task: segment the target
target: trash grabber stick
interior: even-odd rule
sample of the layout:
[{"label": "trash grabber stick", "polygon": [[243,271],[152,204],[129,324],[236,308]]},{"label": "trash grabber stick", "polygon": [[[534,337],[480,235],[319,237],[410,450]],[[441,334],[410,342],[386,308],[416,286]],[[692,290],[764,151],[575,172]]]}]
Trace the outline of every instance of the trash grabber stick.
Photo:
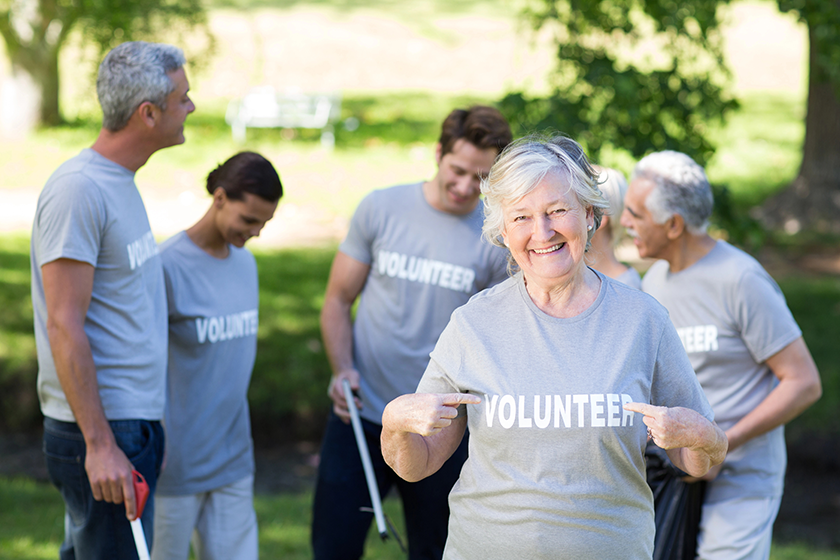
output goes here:
[{"label": "trash grabber stick", "polygon": [[143,512],[149,493],[149,488],[143,476],[137,471],[133,469],[133,483],[135,492],[136,504],[136,518],[130,523],[138,554],[140,560],[150,560],[150,556],[142,525],[140,518]]},{"label": "trash grabber stick", "polygon": [[358,411],[354,403],[354,397],[348,380],[343,378],[342,382],[344,394],[350,413],[353,430],[361,458],[370,495],[373,509],[378,531],[383,540],[387,539],[388,534],[377,483],[370,458],[369,450],[367,445]]}]

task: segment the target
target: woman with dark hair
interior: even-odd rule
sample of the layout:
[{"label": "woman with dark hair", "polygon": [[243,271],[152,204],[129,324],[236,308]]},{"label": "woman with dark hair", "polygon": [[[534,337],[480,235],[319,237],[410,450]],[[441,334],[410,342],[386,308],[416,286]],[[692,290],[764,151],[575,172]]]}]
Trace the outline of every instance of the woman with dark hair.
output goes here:
[{"label": "woman with dark hair", "polygon": [[255,258],[243,245],[271,220],[283,191],[281,182],[271,163],[259,154],[245,151],[234,156],[208,174],[207,189],[213,198],[209,210],[195,225],[164,242],[160,248],[168,303],[169,345],[165,423],[167,439],[165,464],[157,485],[153,560],[188,559],[191,539],[196,559],[256,559],[258,555],[257,523],[253,505],[253,479],[254,465],[247,393],[255,357],[258,320],[258,282]]}]

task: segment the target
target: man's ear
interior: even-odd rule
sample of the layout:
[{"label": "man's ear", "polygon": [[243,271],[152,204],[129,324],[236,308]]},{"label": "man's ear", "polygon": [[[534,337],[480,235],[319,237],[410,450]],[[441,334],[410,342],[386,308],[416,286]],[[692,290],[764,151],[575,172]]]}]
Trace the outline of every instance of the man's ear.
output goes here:
[{"label": "man's ear", "polygon": [[442,158],[442,146],[439,141],[437,144],[436,142],[435,153],[435,160],[437,165],[440,166],[440,165]]},{"label": "man's ear", "polygon": [[665,224],[667,237],[671,240],[675,240],[682,236],[686,230],[684,218],[678,214],[673,214]]},{"label": "man's ear", "polygon": [[152,103],[148,101],[142,102],[135,112],[135,114],[146,127],[153,128],[157,119],[157,107]]}]

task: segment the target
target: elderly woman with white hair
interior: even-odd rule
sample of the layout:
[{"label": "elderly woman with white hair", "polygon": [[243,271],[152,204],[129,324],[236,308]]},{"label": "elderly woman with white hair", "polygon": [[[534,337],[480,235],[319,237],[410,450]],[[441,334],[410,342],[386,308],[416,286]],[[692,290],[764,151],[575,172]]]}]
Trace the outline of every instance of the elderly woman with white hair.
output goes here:
[{"label": "elderly woman with white hair", "polygon": [[713,195],[703,168],[686,155],[672,150],[649,154],[636,165],[625,200],[626,207],[621,221],[628,229],[642,257],[658,258],[643,278],[642,290],[652,295],[667,308],[700,383],[730,444],[725,462],[703,477],[708,481],[702,509],[697,548],[698,557],[704,560],[761,560],[769,558],[772,539],[772,528],[782,498],[786,460],[783,425],[798,416],[822,395],[820,376],[797,324],[778,285],[754,258],[723,240],[717,240],[706,232],[713,205]]},{"label": "elderly woman with white hair", "polygon": [[615,248],[626,236],[624,228],[620,223],[620,219],[624,206],[624,197],[628,187],[627,181],[622,173],[614,169],[597,166],[593,168],[599,173],[599,190],[608,203],[608,207],[599,227],[592,236],[589,263],[591,267],[616,280],[636,289],[641,289],[641,275],[632,267],[619,261],[615,253]]},{"label": "elderly woman with white hair", "polygon": [[386,460],[405,480],[419,480],[434,473],[456,448],[469,427],[469,456],[451,493],[449,531],[444,559],[589,558],[651,559],[653,546],[654,518],[652,494],[645,481],[644,446],[650,436],[669,452],[672,461],[699,477],[725,456],[726,436],[712,421],[712,414],[665,310],[651,298],[587,267],[583,258],[606,205],[597,188],[597,176],[579,145],[565,136],[547,139],[527,138],[510,145],[498,158],[481,188],[485,196],[485,236],[492,242],[509,248],[512,278],[479,294],[452,314],[415,394],[404,395],[389,403],[383,415],[382,448]]}]

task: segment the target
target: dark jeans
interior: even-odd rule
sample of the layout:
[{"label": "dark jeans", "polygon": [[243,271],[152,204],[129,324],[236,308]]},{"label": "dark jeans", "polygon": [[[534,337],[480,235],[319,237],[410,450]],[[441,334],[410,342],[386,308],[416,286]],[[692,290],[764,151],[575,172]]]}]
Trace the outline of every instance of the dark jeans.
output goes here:
[{"label": "dark jeans", "polygon": [[[322,444],[313,511],[312,540],[315,560],[355,560],[363,556],[365,539],[373,517],[372,513],[359,511],[361,507],[371,508],[371,501],[360,456],[351,426],[343,423],[335,414],[331,412]],[[383,499],[392,486],[396,486],[403,502],[410,560],[441,560],[447,535],[449,514],[448,495],[460,474],[461,468],[467,456],[467,436],[451,458],[434,475],[415,483],[405,482],[386,464],[382,456],[380,441],[381,426],[362,419],[365,434],[380,493]]]},{"label": "dark jeans", "polygon": [[[85,468],[86,449],[83,436],[77,424],[44,418],[44,451],[50,479],[61,493],[65,503],[65,539],[60,548],[60,560],[136,560],[138,556],[124,504],[116,504],[94,500]],[[152,545],[154,510],[153,496],[164,453],[164,433],[160,422],[141,420],[120,420],[110,422],[117,443],[137,470],[145,477],[150,489],[150,495],[141,518],[148,545]]]}]

